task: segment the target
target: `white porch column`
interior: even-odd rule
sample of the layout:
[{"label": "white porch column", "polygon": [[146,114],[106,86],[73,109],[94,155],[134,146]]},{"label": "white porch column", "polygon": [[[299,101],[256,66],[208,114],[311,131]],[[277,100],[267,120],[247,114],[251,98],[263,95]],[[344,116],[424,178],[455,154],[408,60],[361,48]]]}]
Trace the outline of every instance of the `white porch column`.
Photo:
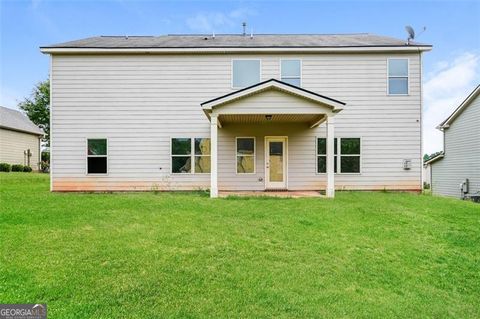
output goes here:
[{"label": "white porch column", "polygon": [[327,116],[326,122],[327,130],[327,151],[326,149],[327,157],[327,183],[326,196],[332,199],[335,195],[334,169],[334,116]]},{"label": "white porch column", "polygon": [[211,128],[210,126],[211,132],[211,175],[210,198],[214,198],[218,197],[218,169],[217,165],[218,161],[218,152],[217,148],[218,140],[218,114],[211,114]]}]

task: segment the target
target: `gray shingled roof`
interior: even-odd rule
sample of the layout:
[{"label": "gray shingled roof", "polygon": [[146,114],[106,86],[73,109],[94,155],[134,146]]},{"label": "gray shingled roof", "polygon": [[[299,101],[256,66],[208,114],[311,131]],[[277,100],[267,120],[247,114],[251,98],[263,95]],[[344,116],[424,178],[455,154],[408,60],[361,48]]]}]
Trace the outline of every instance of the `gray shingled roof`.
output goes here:
[{"label": "gray shingled roof", "polygon": [[29,118],[22,113],[16,110],[11,109],[0,106],[0,127],[39,135],[43,135],[45,133],[41,129],[31,122]]},{"label": "gray shingled roof", "polygon": [[[312,48],[331,47],[387,47],[406,46],[405,40],[384,36],[375,35],[367,33],[360,33],[358,34],[259,34],[254,34],[253,38],[248,35],[216,35],[214,39],[211,35],[174,35],[152,36],[101,36],[88,38],[42,47],[43,48],[235,48],[239,47],[254,48],[298,48],[308,47]],[[413,42],[409,46],[430,46]]]}]

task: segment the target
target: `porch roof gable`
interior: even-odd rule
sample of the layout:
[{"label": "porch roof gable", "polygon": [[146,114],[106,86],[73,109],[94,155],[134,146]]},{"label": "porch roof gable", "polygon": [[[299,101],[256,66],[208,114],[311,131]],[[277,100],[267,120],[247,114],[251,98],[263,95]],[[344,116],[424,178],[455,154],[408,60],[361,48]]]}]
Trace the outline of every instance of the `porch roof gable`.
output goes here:
[{"label": "porch roof gable", "polygon": [[242,89],[224,95],[201,103],[203,110],[207,113],[216,107],[220,107],[231,102],[263,92],[274,89],[315,102],[327,107],[334,113],[341,111],[346,103],[317,93],[294,85],[277,80],[278,79],[270,79]]}]

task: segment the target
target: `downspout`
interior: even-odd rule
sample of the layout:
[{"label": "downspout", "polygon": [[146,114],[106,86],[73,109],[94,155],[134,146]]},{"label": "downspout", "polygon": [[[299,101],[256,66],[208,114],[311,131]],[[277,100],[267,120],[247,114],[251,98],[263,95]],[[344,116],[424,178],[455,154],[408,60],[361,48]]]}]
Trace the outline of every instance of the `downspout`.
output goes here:
[{"label": "downspout", "polygon": [[53,157],[54,153],[53,148],[53,114],[53,93],[52,89],[53,85],[53,54],[50,54],[50,75],[49,73],[50,86],[49,91],[50,89],[50,124],[49,145],[50,149],[49,160],[49,164],[50,184],[50,190],[52,193],[53,189]]},{"label": "downspout", "polygon": [[41,142],[42,136],[38,136],[38,153],[37,166],[37,170],[40,171],[41,171]]},{"label": "downspout", "polygon": [[[419,53],[420,75],[420,160],[421,166],[423,169],[423,115],[423,73],[422,56],[422,52],[418,49],[417,49]],[[420,173],[420,181],[421,191],[423,191],[423,185],[422,180],[423,180],[422,176],[422,172],[423,170],[421,168]],[[430,184],[430,190],[432,189],[431,182]]]}]

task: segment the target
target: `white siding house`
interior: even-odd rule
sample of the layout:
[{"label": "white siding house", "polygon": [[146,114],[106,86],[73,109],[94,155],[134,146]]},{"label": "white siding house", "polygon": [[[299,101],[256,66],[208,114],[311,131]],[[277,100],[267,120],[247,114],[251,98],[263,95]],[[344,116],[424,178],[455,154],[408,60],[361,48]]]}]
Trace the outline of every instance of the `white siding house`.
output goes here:
[{"label": "white siding house", "polygon": [[51,187],[53,191],[124,191],[157,189],[176,190],[210,189],[213,196],[219,191],[282,189],[295,190],[327,190],[327,195],[332,196],[335,189],[368,190],[421,190],[421,54],[432,47],[368,34],[350,35],[289,35],[221,36],[101,37],[85,39],[41,48],[42,52],[51,54]]},{"label": "white siding house", "polygon": [[[433,158],[427,162],[431,167],[432,194],[461,198],[467,195],[480,195],[480,84],[452,114],[443,122],[438,127],[444,134],[444,152]],[[462,184],[467,181],[467,188]]]}]

